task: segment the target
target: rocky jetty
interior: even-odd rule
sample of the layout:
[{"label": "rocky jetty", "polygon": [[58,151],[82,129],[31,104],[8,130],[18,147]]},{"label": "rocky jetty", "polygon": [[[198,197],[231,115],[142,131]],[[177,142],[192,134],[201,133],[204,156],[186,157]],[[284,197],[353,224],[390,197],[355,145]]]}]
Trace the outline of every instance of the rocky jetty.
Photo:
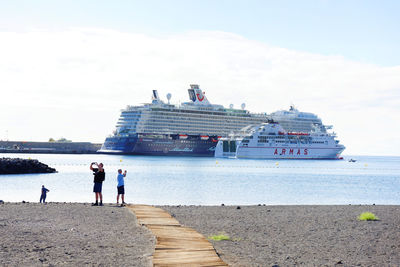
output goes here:
[{"label": "rocky jetty", "polygon": [[33,159],[10,158],[0,158],[0,174],[16,174],[39,173],[53,173],[57,171],[53,168],[52,168],[47,165],[42,163],[37,160]]}]

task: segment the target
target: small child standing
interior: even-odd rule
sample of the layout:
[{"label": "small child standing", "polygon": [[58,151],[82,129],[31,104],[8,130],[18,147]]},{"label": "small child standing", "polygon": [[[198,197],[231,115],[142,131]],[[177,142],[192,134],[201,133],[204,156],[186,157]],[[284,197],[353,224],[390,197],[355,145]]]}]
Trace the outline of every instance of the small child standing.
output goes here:
[{"label": "small child standing", "polygon": [[119,197],[121,194],[121,198],[122,202],[121,206],[124,206],[126,204],[124,200],[124,196],[125,192],[124,187],[124,177],[126,177],[127,170],[126,172],[126,169],[122,175],[122,169],[119,169],[118,172],[117,181],[118,179],[117,190],[118,194],[117,195],[117,206],[119,203]]},{"label": "small child standing", "polygon": [[45,203],[47,191],[48,192],[50,191],[43,186],[45,185],[42,185],[41,193],[40,202],[41,204],[43,200],[43,203]]}]

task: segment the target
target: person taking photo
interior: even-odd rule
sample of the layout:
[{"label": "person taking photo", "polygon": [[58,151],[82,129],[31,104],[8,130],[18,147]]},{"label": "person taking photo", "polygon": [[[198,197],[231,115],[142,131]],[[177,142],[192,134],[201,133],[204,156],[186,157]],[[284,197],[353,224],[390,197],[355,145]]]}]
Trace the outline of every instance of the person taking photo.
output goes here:
[{"label": "person taking photo", "polygon": [[[93,191],[95,194],[95,203],[92,204],[92,206],[103,206],[102,197],[102,184],[105,179],[105,172],[102,163],[98,164],[96,162],[92,162],[90,166],[90,170],[93,171],[94,179],[94,186]],[[92,166],[97,166],[97,168],[95,168]],[[98,201],[100,198],[100,204]]]}]

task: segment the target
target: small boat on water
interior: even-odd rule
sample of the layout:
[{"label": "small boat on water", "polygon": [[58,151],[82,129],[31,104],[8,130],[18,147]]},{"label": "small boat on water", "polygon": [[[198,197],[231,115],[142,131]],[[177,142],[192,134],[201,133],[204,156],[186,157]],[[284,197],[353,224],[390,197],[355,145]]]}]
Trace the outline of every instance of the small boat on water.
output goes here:
[{"label": "small boat on water", "polygon": [[257,125],[251,125],[244,128],[241,131],[219,140],[215,150],[215,157],[243,158],[260,159],[340,159],[340,155],[345,148],[336,138],[335,134],[321,131],[317,128],[308,133],[300,132],[288,132],[282,128],[281,124],[271,121]]},{"label": "small boat on water", "polygon": [[357,160],[351,158],[351,159],[348,160],[348,162],[356,162]]}]

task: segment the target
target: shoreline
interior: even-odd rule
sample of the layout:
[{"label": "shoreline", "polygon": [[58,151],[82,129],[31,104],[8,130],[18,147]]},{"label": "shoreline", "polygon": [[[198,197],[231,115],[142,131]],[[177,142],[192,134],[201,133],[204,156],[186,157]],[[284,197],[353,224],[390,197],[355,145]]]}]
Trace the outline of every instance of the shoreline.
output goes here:
[{"label": "shoreline", "polygon": [[[219,256],[231,266],[291,266],[295,265],[304,266],[394,266],[400,262],[400,205],[267,205],[214,206],[157,206],[168,212],[183,225],[190,227],[207,237],[223,233],[232,239],[225,241],[211,241]],[[0,254],[0,265],[14,266],[23,265],[95,265],[102,264],[106,266],[118,265],[151,266],[151,257],[154,249],[155,239],[146,228],[138,225],[136,218],[128,209],[107,203],[102,207],[93,207],[88,203],[77,203],[49,202],[45,205],[37,203],[17,203],[5,202],[0,204],[0,232],[2,239]],[[371,211],[379,217],[380,221],[358,221],[357,216],[366,211]]]},{"label": "shoreline", "polygon": [[[170,204],[164,205],[156,204],[130,203],[126,203],[129,205],[146,205],[163,208],[186,208],[199,207],[204,208],[233,207],[235,208],[240,207],[240,209],[244,207],[314,207],[351,207],[400,207],[400,204],[345,204],[223,204],[219,205],[213,204],[208,205],[186,204]],[[85,202],[77,201],[76,202],[70,201],[48,201],[47,198],[45,204],[73,204],[90,205],[94,202]],[[37,201],[27,201],[23,200],[19,201],[7,201],[0,198],[0,204],[41,204]],[[114,206],[117,204],[114,202],[103,202],[104,206]]]}]

